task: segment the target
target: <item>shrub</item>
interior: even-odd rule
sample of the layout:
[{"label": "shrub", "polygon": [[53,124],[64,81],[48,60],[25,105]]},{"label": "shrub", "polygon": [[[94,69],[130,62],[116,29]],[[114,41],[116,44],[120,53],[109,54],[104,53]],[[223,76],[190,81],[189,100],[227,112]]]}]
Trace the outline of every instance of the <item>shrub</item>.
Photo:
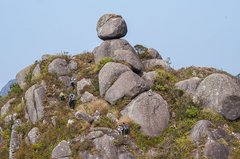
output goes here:
[{"label": "shrub", "polygon": [[196,108],[192,108],[194,109],[187,109],[186,112],[186,116],[189,118],[195,118],[196,117],[198,113],[198,109]]}]

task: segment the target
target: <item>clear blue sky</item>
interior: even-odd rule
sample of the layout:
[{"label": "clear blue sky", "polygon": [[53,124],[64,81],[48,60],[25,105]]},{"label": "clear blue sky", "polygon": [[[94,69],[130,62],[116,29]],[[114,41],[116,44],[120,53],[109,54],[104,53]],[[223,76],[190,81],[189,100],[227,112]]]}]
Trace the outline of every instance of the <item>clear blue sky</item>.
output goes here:
[{"label": "clear blue sky", "polygon": [[213,67],[224,70],[233,75],[240,74],[240,0],[234,0],[151,0],[139,0],[135,1],[127,0],[116,1],[104,0],[91,0],[87,1],[73,0],[0,0],[0,70],[1,75],[0,82],[0,89],[22,69],[40,59],[43,54],[53,54],[66,51],[73,55],[81,53],[85,51],[91,51],[103,42],[97,36],[96,25],[99,18],[106,13],[113,13],[121,15],[126,21],[128,28],[128,33],[124,38],[133,46],[136,44],[141,44],[147,47],[153,47],[162,55],[163,59],[170,57],[172,62],[171,66],[175,69],[192,66],[205,67]]}]

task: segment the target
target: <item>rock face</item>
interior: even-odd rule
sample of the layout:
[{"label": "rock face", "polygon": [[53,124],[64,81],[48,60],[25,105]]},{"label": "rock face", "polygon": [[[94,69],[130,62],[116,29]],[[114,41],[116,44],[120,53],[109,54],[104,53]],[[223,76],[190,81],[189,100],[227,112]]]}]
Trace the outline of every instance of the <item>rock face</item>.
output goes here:
[{"label": "rock face", "polygon": [[67,141],[64,140],[62,141],[53,149],[51,158],[54,159],[58,159],[62,158],[66,159],[71,156],[71,150],[67,142]]},{"label": "rock face", "polygon": [[220,143],[221,140],[230,141],[231,144],[232,139],[231,137],[225,130],[221,129],[216,129],[212,131],[209,130],[209,127],[213,124],[207,120],[201,120],[197,122],[193,128],[190,133],[190,135],[197,145],[197,150],[195,156],[195,158],[199,158],[200,157],[198,153],[199,149],[199,145],[198,140],[202,138],[203,137],[205,137],[205,145],[203,151],[203,155],[207,157],[207,158],[216,159],[227,159],[229,155],[231,149],[230,148],[228,145]]},{"label": "rock face", "polygon": [[95,55],[95,62],[97,62],[101,59],[106,58],[104,57],[109,57],[127,62],[132,68],[134,72],[140,72],[145,69],[139,57],[132,46],[125,40],[121,39],[114,39],[112,40],[107,40],[102,43],[97,50],[96,54]]},{"label": "rock face", "polygon": [[12,127],[11,137],[9,151],[9,159],[14,159],[15,157],[14,158],[14,154],[20,147],[20,142],[18,138],[16,128],[22,124],[21,120],[19,119],[15,120],[15,121]]},{"label": "rock face", "polygon": [[9,104],[12,102],[17,98],[13,98],[9,100],[1,109],[1,116],[3,116],[3,114],[7,113],[9,110],[11,105]]},{"label": "rock face", "polygon": [[119,155],[119,159],[138,159],[130,152],[124,152],[126,153],[122,153]]},{"label": "rock face", "polygon": [[97,29],[96,27],[97,33],[99,38],[103,40],[111,39],[124,37],[127,33],[127,26],[125,21],[121,16],[113,14],[104,14],[99,20],[97,24]]},{"label": "rock face", "polygon": [[67,88],[71,88],[70,79],[70,77],[68,76],[60,76],[58,79],[64,83]]},{"label": "rock face", "polygon": [[58,58],[54,59],[49,65],[48,68],[48,72],[52,73],[53,74],[57,73],[55,74],[59,75],[68,75],[66,74],[70,73],[70,71],[68,67],[68,65],[65,59]]},{"label": "rock face", "polygon": [[149,48],[148,51],[151,55],[152,55],[153,59],[162,59],[161,55],[158,53],[158,51],[153,48]]},{"label": "rock face", "polygon": [[118,120],[115,115],[114,115],[110,113],[108,113],[107,116],[108,117],[112,120],[110,121],[117,123],[118,121]]},{"label": "rock face", "polygon": [[82,95],[83,96],[79,99],[84,103],[93,101],[98,98],[92,95],[92,94],[87,91]]},{"label": "rock face", "polygon": [[185,80],[179,82],[175,84],[175,85],[177,89],[181,89],[187,92],[187,93],[191,93],[194,94],[194,93],[201,81],[201,79],[197,77],[195,77]]},{"label": "rock face", "polygon": [[88,121],[90,123],[92,123],[94,119],[93,118],[93,117],[88,114],[87,114],[83,112],[79,111],[75,113],[75,117],[78,119],[80,119]]},{"label": "rock face", "polygon": [[37,64],[34,69],[32,73],[34,75],[40,74],[41,71],[40,66],[41,65]]},{"label": "rock face", "polygon": [[152,72],[144,73],[143,76],[141,78],[145,81],[146,81],[150,88],[151,87],[154,85],[155,80],[154,79],[157,75],[158,74],[154,71],[150,71]]},{"label": "rock face", "polygon": [[83,79],[77,82],[77,95],[80,96],[81,94],[81,92],[86,85],[91,85],[91,79],[89,79],[83,78]]},{"label": "rock face", "polygon": [[30,132],[28,133],[28,137],[32,145],[36,144],[39,138],[40,137],[38,128],[37,127],[33,127],[35,128],[32,128]]},{"label": "rock face", "polygon": [[38,118],[37,117],[37,112],[34,105],[34,97],[33,93],[36,87],[36,84],[34,85],[27,90],[25,94],[26,104],[29,117],[32,123],[36,123]]},{"label": "rock face", "polygon": [[70,61],[69,64],[69,68],[72,70],[76,71],[78,69],[77,62],[73,61]]},{"label": "rock face", "polygon": [[141,129],[140,130],[145,134],[152,137],[158,136],[162,134],[164,128],[168,125],[170,117],[170,109],[168,106],[167,102],[158,94],[151,91],[149,91],[141,94],[134,99],[120,112],[123,116],[127,116],[135,122],[141,125]]},{"label": "rock face", "polygon": [[131,71],[126,71],[128,72],[123,73],[116,81],[107,91],[105,96],[105,100],[112,104],[125,97],[133,98],[139,94],[150,89],[147,83],[136,74]]},{"label": "rock face", "polygon": [[100,95],[103,96],[104,92],[108,89],[110,85],[113,80],[118,78],[121,74],[127,71],[131,71],[131,69],[125,65],[118,63],[112,62],[108,62],[108,63],[104,65],[102,69],[100,71],[98,76],[99,78],[99,87]]},{"label": "rock face", "polygon": [[149,60],[143,61],[143,62],[145,69],[150,68],[148,67],[153,67],[158,65],[164,67],[167,71],[171,71],[171,68],[168,62],[164,60],[158,59],[151,59]]},{"label": "rock face", "polygon": [[43,119],[44,115],[44,110],[43,112],[44,107],[43,104],[43,100],[45,95],[46,89],[44,87],[41,87],[37,88],[35,91],[34,89],[35,100],[36,106],[37,116],[39,120],[42,119]]},{"label": "rock face", "polygon": [[46,60],[52,55],[48,54],[43,54],[45,55],[42,55],[41,59],[42,57],[42,60]]},{"label": "rock face", "polygon": [[94,139],[100,136],[101,134],[103,137],[104,133],[101,131],[93,131],[89,133],[86,137],[88,139],[90,139],[88,140]]},{"label": "rock face", "polygon": [[21,89],[25,89],[24,88],[26,85],[25,81],[24,83],[25,79],[25,76],[29,73],[31,66],[29,66],[23,69],[19,72],[18,73],[16,76],[17,83],[18,83]]},{"label": "rock face", "polygon": [[95,139],[93,141],[95,148],[101,150],[99,154],[99,155],[103,157],[101,158],[108,159],[106,158],[111,159],[117,159],[118,157],[118,155],[117,148],[113,145],[112,140],[114,140],[114,138],[106,135],[103,136]]},{"label": "rock face", "polygon": [[92,53],[95,57],[95,55],[99,47],[98,45],[97,48],[96,46],[92,52]]},{"label": "rock face", "polygon": [[235,80],[228,76],[224,74],[216,73],[214,73],[205,78],[199,85],[196,90],[194,96],[194,102],[196,102],[198,97],[200,97],[204,99],[204,105],[208,108],[212,109],[217,112],[221,114],[228,119],[233,120],[237,119],[240,115],[240,86]]}]

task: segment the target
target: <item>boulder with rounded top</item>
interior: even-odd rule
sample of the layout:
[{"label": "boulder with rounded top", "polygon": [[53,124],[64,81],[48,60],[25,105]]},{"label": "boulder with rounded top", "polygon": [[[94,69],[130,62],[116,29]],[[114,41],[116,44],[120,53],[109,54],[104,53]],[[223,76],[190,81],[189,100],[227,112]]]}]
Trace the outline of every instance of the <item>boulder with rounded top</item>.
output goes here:
[{"label": "boulder with rounded top", "polygon": [[42,60],[46,60],[52,55],[48,54],[43,54],[45,55],[42,55],[41,59],[42,57]]},{"label": "boulder with rounded top", "polygon": [[68,67],[68,65],[65,59],[58,58],[54,59],[49,65],[48,68],[48,72],[53,73],[51,74],[64,75],[68,75],[66,74],[70,73],[70,71]]},{"label": "boulder with rounded top", "polygon": [[17,83],[18,83],[21,89],[24,89],[26,85],[26,82],[24,82],[25,80],[26,75],[28,74],[31,68],[31,66],[29,66],[23,69],[19,72],[18,73],[16,76]]},{"label": "boulder with rounded top", "polygon": [[77,94],[79,97],[82,93],[81,92],[86,85],[91,85],[91,79],[84,78],[82,79],[81,80],[77,82]]},{"label": "boulder with rounded top", "polygon": [[153,59],[162,59],[162,58],[158,51],[153,48],[150,47],[147,51],[151,54]]},{"label": "boulder with rounded top", "polygon": [[157,75],[158,74],[154,71],[149,72],[145,73],[144,73],[142,77],[141,78],[146,81],[150,88],[151,87],[154,85],[155,79],[154,79]]},{"label": "boulder with rounded top", "polygon": [[149,60],[143,61],[143,62],[145,69],[156,66],[161,66],[167,70],[167,71],[171,71],[171,68],[168,62],[164,60],[158,59],[151,59]]},{"label": "boulder with rounded top", "polygon": [[64,140],[62,141],[54,148],[52,152],[51,159],[58,159],[62,158],[66,159],[70,157],[71,155],[71,150],[67,142],[67,141]]},{"label": "boulder with rounded top", "polygon": [[191,93],[194,94],[196,89],[197,89],[197,88],[201,81],[201,79],[197,77],[195,77],[185,80],[179,82],[175,84],[175,85],[177,89],[181,89],[187,92],[187,93]]},{"label": "boulder with rounded top", "polygon": [[13,98],[9,100],[1,109],[1,116],[2,116],[9,111],[11,104],[10,103],[14,101],[16,98]]}]

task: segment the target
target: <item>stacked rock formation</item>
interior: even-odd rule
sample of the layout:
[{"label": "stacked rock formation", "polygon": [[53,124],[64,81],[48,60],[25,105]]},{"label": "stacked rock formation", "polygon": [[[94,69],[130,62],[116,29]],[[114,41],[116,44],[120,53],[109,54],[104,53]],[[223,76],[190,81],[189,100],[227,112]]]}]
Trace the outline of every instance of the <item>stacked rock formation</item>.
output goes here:
[{"label": "stacked rock formation", "polygon": [[[145,70],[144,63],[140,59],[138,55],[132,46],[125,40],[120,38],[125,36],[127,32],[127,26],[124,20],[121,16],[113,14],[105,14],[99,19],[97,26],[98,37],[103,40],[106,40],[102,44],[94,49],[95,61],[96,62],[106,57],[109,57],[114,59],[123,61],[129,65],[125,65],[120,63],[112,62],[107,63],[99,72],[99,81],[100,95],[105,98],[106,101],[113,105],[125,97],[129,98],[134,100],[127,106],[122,110],[122,114],[129,117],[137,123],[141,125],[141,131],[145,134],[153,137],[161,134],[163,130],[168,124],[170,117],[170,109],[166,101],[159,95],[149,91],[154,82],[153,77],[157,76],[155,72],[151,76],[142,78],[138,75]],[[158,58],[154,60],[164,61],[156,50],[150,48],[150,51],[154,52],[153,58]],[[164,66],[161,62],[160,64],[167,69],[165,70],[170,70],[169,64],[165,61]],[[147,63],[146,66],[151,67],[159,64],[153,61],[151,65]],[[143,122],[139,118],[145,119],[147,123],[152,123],[152,125],[147,124]],[[135,113],[132,112],[133,108],[135,111]],[[130,65],[132,67],[127,67]]]}]

